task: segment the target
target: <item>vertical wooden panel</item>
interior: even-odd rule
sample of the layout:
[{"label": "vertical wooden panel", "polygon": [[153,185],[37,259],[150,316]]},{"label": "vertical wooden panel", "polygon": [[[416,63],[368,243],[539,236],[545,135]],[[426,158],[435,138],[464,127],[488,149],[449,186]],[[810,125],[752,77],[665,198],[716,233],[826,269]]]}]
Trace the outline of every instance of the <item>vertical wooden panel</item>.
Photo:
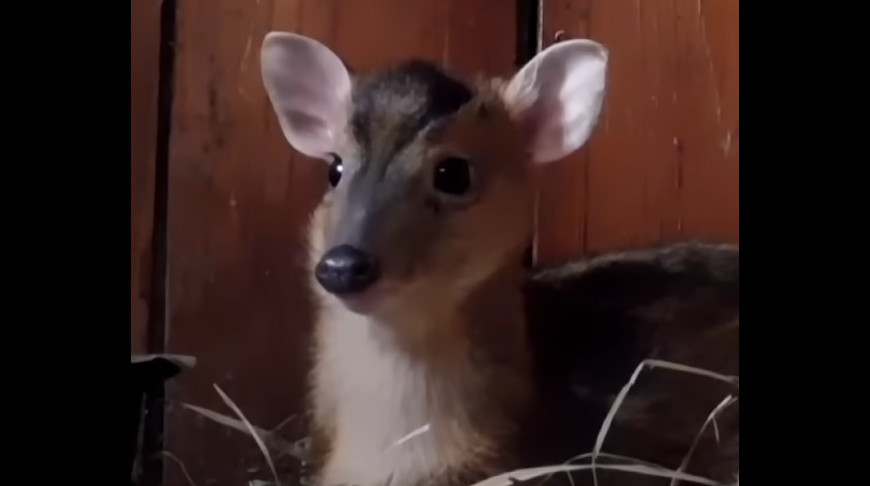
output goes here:
[{"label": "vertical wooden panel", "polygon": [[[197,356],[198,366],[171,385],[172,406],[168,416],[167,449],[183,463],[196,484],[237,486],[252,478],[269,478],[267,470],[251,437],[210,423],[177,406],[182,401],[230,414],[211,386],[216,382],[239,406],[253,423],[271,428],[301,410],[312,316],[304,270],[303,225],[326,185],[326,165],[296,156],[282,137],[260,80],[259,49],[264,34],[271,30],[291,30],[315,37],[336,50],[358,70],[412,56],[440,60],[455,68],[510,72],[514,57],[514,2],[495,0],[377,0],[363,1],[309,0],[185,0],[179,6],[173,123],[170,158],[169,254],[170,351]],[[169,485],[188,485],[174,461],[167,464]]]},{"label": "vertical wooden panel", "polygon": [[544,46],[551,44],[556,33],[562,31],[565,38],[590,37],[606,45],[610,52],[609,90],[601,122],[587,148],[544,171],[539,201],[537,259],[547,262],[579,254],[683,238],[704,238],[736,242],[739,236],[738,197],[739,158],[739,0],[544,0]]},{"label": "vertical wooden panel", "polygon": [[159,73],[160,15],[160,0],[131,0],[131,353],[141,353],[146,351],[151,263],[151,242],[154,205],[154,185],[157,127],[157,100]]}]

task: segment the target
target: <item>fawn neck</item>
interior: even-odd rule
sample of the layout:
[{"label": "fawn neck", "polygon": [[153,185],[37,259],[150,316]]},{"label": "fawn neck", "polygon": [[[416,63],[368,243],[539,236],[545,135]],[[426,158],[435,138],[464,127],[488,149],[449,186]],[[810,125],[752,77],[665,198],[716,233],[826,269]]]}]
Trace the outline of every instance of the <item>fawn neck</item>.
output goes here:
[{"label": "fawn neck", "polygon": [[[503,456],[518,419],[528,403],[531,385],[521,293],[523,271],[518,253],[494,272],[468,287],[459,288],[447,282],[427,282],[405,291],[390,307],[374,315],[353,314],[331,295],[318,288],[319,314],[316,332],[316,362],[313,378],[315,424],[330,440],[324,475],[327,484],[353,480],[357,484],[381,484],[391,475],[395,484],[411,484],[434,475],[444,478],[486,470],[488,464],[503,464],[510,459]],[[312,231],[312,255],[318,256],[317,230]],[[413,437],[402,440],[416,430],[426,430]]]}]

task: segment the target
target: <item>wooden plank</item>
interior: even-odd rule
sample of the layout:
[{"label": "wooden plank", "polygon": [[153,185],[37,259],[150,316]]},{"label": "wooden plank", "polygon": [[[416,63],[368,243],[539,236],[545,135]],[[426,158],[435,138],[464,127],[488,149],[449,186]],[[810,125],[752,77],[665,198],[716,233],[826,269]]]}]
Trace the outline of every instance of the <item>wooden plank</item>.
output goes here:
[{"label": "wooden plank", "polygon": [[131,314],[131,353],[147,353],[147,326],[149,314],[149,301],[151,262],[151,249],[154,205],[155,169],[157,129],[157,104],[159,72],[160,18],[160,0],[131,0],[131,7]]},{"label": "wooden plank", "polygon": [[[297,0],[239,2],[232,0],[188,0],[179,4],[173,124],[170,158],[169,351],[197,356],[197,367],[170,384],[171,403],[187,402],[231,415],[211,386],[216,382],[255,424],[270,429],[301,409],[312,315],[306,283],[302,231],[310,212],[325,188],[326,166],[297,156],[284,141],[261,84],[258,54],[263,35],[270,30],[291,30],[313,36],[335,49],[358,70],[412,56],[444,61],[451,67],[510,73],[514,59],[515,3],[498,0],[372,0],[364,2]],[[181,461],[196,484],[237,486],[252,478],[268,478],[268,471],[251,437],[208,422],[173,404],[167,416],[167,450]],[[175,461],[167,462],[167,485],[188,485]]]},{"label": "wooden plank", "polygon": [[537,260],[548,262],[580,254],[684,238],[700,238],[736,242],[739,236],[739,0],[581,0],[577,1],[545,1],[543,15],[545,45],[549,45],[560,31],[567,38],[590,37],[605,44],[610,51],[609,90],[601,122],[588,147],[545,171],[539,198]]}]

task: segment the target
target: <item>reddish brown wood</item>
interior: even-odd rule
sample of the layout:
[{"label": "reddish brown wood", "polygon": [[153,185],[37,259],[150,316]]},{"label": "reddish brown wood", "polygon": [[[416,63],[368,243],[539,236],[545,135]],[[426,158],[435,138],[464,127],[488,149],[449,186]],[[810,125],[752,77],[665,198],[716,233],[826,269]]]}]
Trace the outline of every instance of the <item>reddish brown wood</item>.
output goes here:
[{"label": "reddish brown wood", "polygon": [[[268,470],[251,438],[206,421],[177,406],[178,402],[191,403],[232,415],[211,386],[216,382],[254,423],[268,429],[301,411],[311,314],[304,269],[303,225],[326,185],[326,165],[297,156],[283,139],[260,82],[259,46],[266,31],[291,30],[317,38],[337,51],[358,70],[413,56],[443,61],[450,67],[508,73],[514,61],[515,4],[501,0],[373,0],[362,2],[311,0],[261,0],[253,3],[228,0],[190,0],[179,3],[174,105],[170,158],[169,243],[169,351],[197,356],[197,367],[171,383],[171,405],[167,423],[167,450],[180,460],[198,485],[237,486],[252,478],[269,478]],[[175,461],[169,461],[167,485],[188,485]]]},{"label": "reddish brown wood", "polygon": [[146,352],[147,326],[148,319],[151,261],[150,251],[154,205],[154,185],[157,119],[158,65],[160,37],[160,0],[131,0],[131,353]]},{"label": "reddish brown wood", "polygon": [[590,37],[605,44],[610,52],[609,90],[603,117],[588,147],[544,171],[539,199],[537,250],[538,261],[547,262],[581,254],[681,238],[701,238],[737,242],[739,235],[739,1],[705,0],[546,0],[543,13],[545,46],[551,44],[556,33],[562,31],[565,38]]}]

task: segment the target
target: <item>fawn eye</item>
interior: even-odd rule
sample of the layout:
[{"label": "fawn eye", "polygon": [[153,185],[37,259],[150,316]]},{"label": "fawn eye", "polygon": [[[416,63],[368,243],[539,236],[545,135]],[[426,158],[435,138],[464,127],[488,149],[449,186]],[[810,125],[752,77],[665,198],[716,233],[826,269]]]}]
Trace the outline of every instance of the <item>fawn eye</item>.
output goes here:
[{"label": "fawn eye", "polygon": [[458,196],[464,195],[471,188],[471,168],[468,160],[460,157],[451,156],[440,161],[435,167],[434,182],[434,186],[437,191],[451,195]]},{"label": "fawn eye", "polygon": [[332,161],[330,164],[328,175],[328,180],[331,187],[336,187],[340,181],[343,171],[343,166],[341,157],[336,154],[332,154]]}]

